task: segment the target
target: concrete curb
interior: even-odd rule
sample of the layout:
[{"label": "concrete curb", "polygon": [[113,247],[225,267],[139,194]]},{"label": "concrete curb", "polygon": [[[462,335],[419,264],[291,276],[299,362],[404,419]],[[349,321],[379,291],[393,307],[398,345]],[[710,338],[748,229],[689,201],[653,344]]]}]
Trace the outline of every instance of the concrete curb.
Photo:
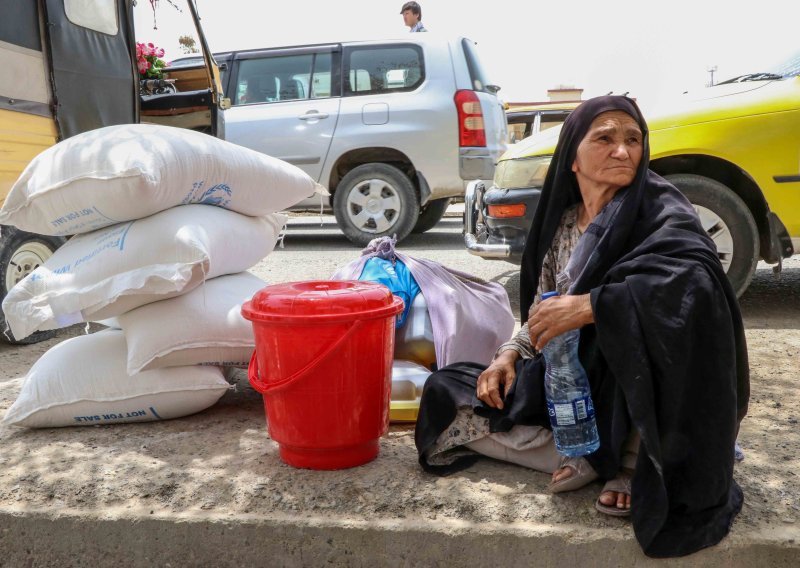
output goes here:
[{"label": "concrete curb", "polygon": [[589,530],[585,527],[558,527],[530,524],[515,524],[491,528],[468,523],[331,521],[323,518],[190,516],[100,517],[84,514],[0,509],[0,566],[113,566],[117,567],[174,566],[420,566],[573,566],[582,564],[594,567],[668,565],[707,568],[741,566],[797,567],[800,556],[800,543],[774,532],[767,536],[729,537],[716,546],[685,558],[669,560],[646,559],[632,536],[618,538],[612,532]]}]

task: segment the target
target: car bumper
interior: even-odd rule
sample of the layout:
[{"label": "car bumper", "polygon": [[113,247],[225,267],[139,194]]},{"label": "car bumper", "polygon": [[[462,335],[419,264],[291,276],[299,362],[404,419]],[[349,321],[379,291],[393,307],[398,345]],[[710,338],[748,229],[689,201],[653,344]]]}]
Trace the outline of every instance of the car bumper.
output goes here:
[{"label": "car bumper", "polygon": [[[541,192],[540,188],[529,188],[506,190],[490,187],[487,191],[485,182],[477,180],[469,183],[465,192],[464,235],[465,245],[469,253],[488,259],[499,259],[517,264],[521,262],[522,255],[527,237]],[[498,217],[489,215],[489,206],[518,205],[525,205],[525,214],[513,217],[505,216]]]},{"label": "car bumper", "polygon": [[495,165],[499,157],[502,152],[492,152],[484,148],[461,148],[459,152],[459,174],[462,180],[466,181],[471,180],[491,180],[494,176]]}]

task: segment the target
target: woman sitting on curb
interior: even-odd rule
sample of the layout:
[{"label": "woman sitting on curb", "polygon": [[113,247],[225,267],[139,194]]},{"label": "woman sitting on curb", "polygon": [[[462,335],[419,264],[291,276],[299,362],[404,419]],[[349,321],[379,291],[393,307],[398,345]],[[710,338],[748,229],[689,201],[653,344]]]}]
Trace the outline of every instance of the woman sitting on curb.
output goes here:
[{"label": "woman sitting on curb", "polygon": [[[522,329],[510,342],[501,345],[489,368],[473,363],[452,364],[433,374],[424,388],[415,439],[422,467],[441,475],[469,466],[481,454],[553,474],[550,490],[556,492],[578,489],[599,477],[607,481],[595,505],[599,511],[615,515],[631,514],[636,537],[646,554],[657,557],[685,555],[721,541],[742,505],[742,491],[733,479],[734,447],[738,426],[748,407],[749,379],[746,345],[737,300],[719,261],[714,244],[705,233],[692,206],[676,188],[649,169],[648,128],[635,102],[623,96],[606,96],[585,101],[564,123],[524,251],[521,272]],[[601,448],[584,458],[561,459],[555,450],[544,397],[544,363],[539,352],[551,338],[573,329],[581,329],[579,355],[590,379]],[[557,290],[562,295],[540,303],[542,292]]]}]

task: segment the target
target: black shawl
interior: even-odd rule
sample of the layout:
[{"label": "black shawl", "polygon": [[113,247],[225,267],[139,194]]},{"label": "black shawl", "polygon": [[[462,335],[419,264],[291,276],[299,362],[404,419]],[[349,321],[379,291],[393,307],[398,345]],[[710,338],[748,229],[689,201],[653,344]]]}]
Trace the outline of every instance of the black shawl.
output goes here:
[{"label": "black shawl", "polygon": [[614,223],[601,239],[574,289],[575,294],[590,293],[595,323],[582,331],[581,355],[590,377],[601,436],[601,449],[588,458],[603,478],[612,478],[619,466],[620,452],[631,423],[640,431],[642,442],[632,488],[632,519],[636,536],[646,554],[658,557],[684,555],[716,543],[725,536],[743,501],[742,492],[733,479],[733,449],[740,419],[746,414],[749,395],[749,371],[743,326],[737,300],[719,261],[714,244],[705,233],[690,203],[676,188],[649,169],[648,128],[636,104],[626,97],[610,96],[586,100],[565,122],[549,169],[523,255],[521,271],[521,315],[524,322],[536,291],[543,260],[565,209],[581,198],[572,166],[578,146],[595,118],[604,111],[622,110],[638,121],[643,133],[644,152],[636,175]]}]

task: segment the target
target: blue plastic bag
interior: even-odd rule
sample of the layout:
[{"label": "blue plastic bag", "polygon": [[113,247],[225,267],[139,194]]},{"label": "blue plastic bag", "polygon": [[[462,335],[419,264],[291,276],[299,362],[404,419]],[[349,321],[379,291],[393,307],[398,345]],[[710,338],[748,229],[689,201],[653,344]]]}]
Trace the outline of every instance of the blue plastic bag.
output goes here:
[{"label": "blue plastic bag", "polygon": [[400,328],[404,325],[413,301],[420,291],[418,284],[404,263],[398,260],[393,262],[377,257],[373,257],[366,262],[358,280],[367,281],[385,285],[395,295],[401,298],[404,303],[404,310],[397,319],[396,328]]}]

